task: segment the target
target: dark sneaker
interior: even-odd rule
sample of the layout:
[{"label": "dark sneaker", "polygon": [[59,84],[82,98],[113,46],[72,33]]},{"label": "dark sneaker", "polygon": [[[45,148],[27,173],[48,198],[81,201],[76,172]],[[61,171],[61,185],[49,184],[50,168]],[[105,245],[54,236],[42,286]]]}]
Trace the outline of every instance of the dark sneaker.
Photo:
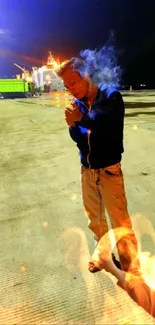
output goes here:
[{"label": "dark sneaker", "polygon": [[[91,273],[95,273],[100,271],[105,268],[100,268],[96,265],[95,264],[95,263],[91,261],[91,263],[90,261],[88,265],[88,269]],[[122,270],[120,262],[118,261],[114,255],[113,253],[112,255],[112,259],[115,265],[118,269]]]},{"label": "dark sneaker", "polygon": [[122,270],[120,262],[116,259],[115,255],[112,253],[112,259],[115,265],[118,269]]},{"label": "dark sneaker", "polygon": [[89,262],[88,266],[88,270],[92,273],[95,273],[101,271],[101,269],[97,266],[96,266],[94,262]]}]

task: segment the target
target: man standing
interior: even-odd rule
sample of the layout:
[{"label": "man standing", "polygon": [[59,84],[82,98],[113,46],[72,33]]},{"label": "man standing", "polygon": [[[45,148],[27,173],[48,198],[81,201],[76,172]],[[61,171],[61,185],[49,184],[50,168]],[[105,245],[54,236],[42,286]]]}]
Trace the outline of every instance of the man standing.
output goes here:
[{"label": "man standing", "polygon": [[[73,105],[73,109],[66,107],[65,114],[65,118],[69,128],[70,135],[75,142],[80,151],[81,167],[81,179],[83,203],[90,222],[89,227],[98,241],[109,231],[108,226],[104,211],[107,210],[113,230],[119,227],[130,229],[128,234],[122,234],[121,238],[117,243],[118,253],[122,270],[132,272],[138,272],[140,267],[137,248],[137,242],[132,227],[131,220],[128,213],[124,187],[123,174],[121,168],[121,162],[123,150],[124,104],[121,94],[114,88],[95,84],[91,79],[87,66],[83,60],[79,58],[73,58],[61,66],[57,72],[58,76],[62,78],[65,86],[72,95],[76,98]],[[101,271],[92,260],[88,267],[90,272]]]}]

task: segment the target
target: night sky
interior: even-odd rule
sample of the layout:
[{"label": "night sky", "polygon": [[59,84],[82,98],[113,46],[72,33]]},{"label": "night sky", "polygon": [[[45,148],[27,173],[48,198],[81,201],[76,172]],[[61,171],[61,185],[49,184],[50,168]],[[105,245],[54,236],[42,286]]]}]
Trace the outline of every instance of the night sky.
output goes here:
[{"label": "night sky", "polygon": [[20,71],[12,65],[14,62],[31,68],[31,66],[40,66],[47,59],[48,51],[51,50],[54,56],[58,57],[62,60],[78,54],[80,50],[88,48],[93,49],[109,44],[115,45],[118,55],[118,59],[123,69],[122,83],[137,85],[141,83],[146,83],[148,87],[155,87],[155,0],[98,0],[0,0],[0,77],[6,76],[10,77],[14,74]]}]

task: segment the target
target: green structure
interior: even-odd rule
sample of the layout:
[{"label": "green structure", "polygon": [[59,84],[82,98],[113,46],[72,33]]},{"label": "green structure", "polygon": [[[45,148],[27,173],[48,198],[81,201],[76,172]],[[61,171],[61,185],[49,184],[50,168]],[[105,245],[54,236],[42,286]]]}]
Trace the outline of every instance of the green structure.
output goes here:
[{"label": "green structure", "polygon": [[28,82],[22,79],[0,79],[0,98],[18,98],[29,97],[33,94],[31,94],[30,86]]}]

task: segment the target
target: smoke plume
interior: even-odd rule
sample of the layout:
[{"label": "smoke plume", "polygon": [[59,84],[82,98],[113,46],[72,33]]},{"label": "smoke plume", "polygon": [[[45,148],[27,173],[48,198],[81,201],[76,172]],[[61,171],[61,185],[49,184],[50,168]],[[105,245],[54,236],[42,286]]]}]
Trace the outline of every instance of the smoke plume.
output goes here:
[{"label": "smoke plume", "polygon": [[92,80],[96,83],[99,84],[103,83],[108,86],[119,87],[121,76],[121,69],[117,62],[116,53],[116,52],[113,46],[107,46],[103,47],[99,50],[95,49],[95,50],[86,49],[81,51],[79,56],[85,61],[87,68]]}]

